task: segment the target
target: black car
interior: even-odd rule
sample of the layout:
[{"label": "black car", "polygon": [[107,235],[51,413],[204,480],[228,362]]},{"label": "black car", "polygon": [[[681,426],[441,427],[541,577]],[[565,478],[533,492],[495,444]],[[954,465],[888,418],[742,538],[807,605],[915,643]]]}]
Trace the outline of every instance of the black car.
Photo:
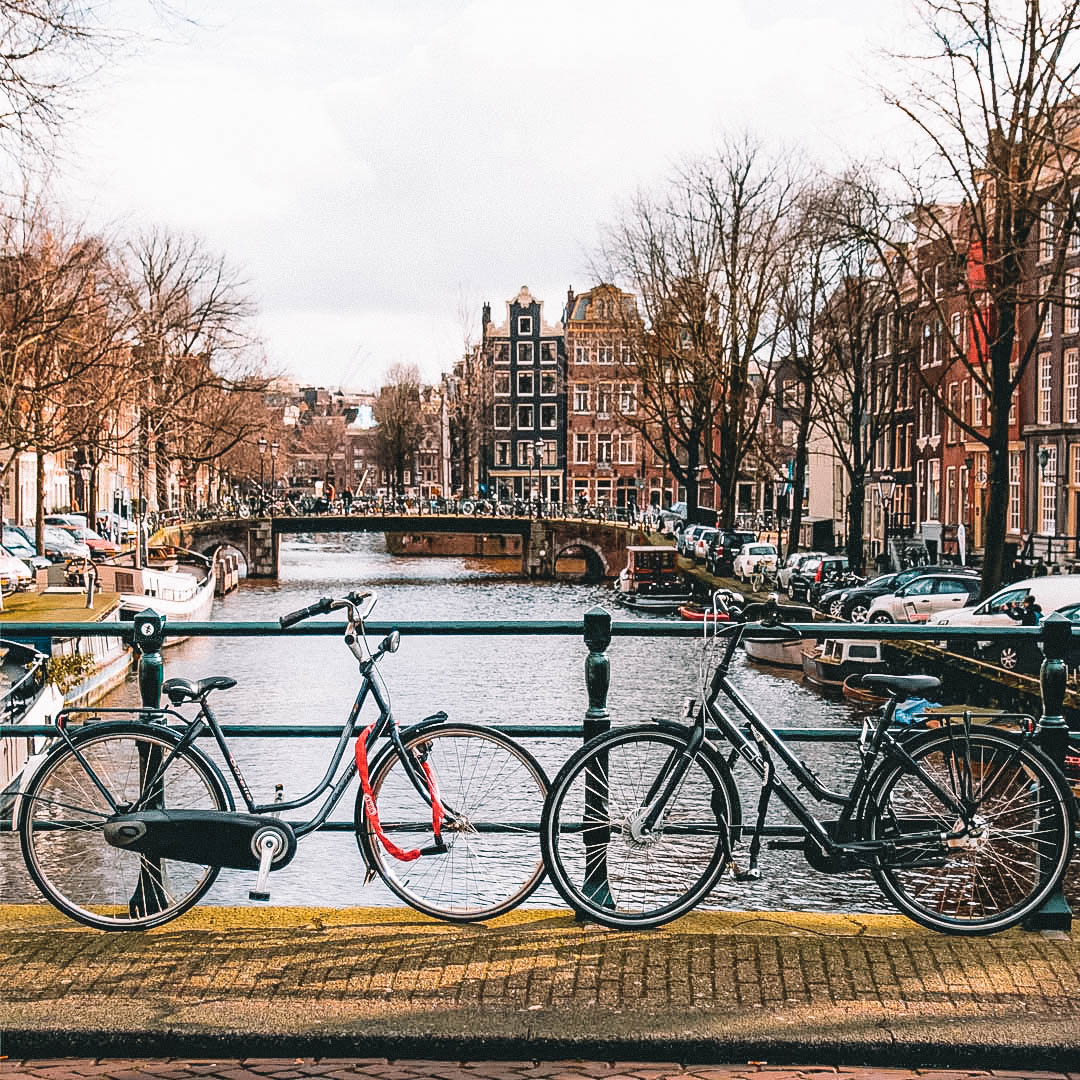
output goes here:
[{"label": "black car", "polygon": [[916,578],[929,574],[944,572],[977,575],[978,571],[972,568],[949,565],[934,564],[911,568],[877,577],[861,585],[836,588],[823,593],[820,599],[820,608],[833,618],[843,618],[858,623],[866,622],[871,602],[878,597],[894,592]]},{"label": "black car", "polygon": [[721,529],[711,540],[706,559],[706,568],[708,572],[717,576],[729,576],[733,573],[735,556],[744,545],[756,541],[757,533],[746,531]]},{"label": "black car", "polygon": [[789,594],[793,600],[815,602],[815,593],[819,596],[848,569],[847,557],[843,555],[827,555],[805,561],[789,579]]}]

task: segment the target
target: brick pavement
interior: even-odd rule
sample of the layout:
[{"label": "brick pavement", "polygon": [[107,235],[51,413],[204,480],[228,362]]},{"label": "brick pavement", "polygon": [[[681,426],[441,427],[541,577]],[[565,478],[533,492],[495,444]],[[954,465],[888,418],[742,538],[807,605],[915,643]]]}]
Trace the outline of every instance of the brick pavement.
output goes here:
[{"label": "brick pavement", "polygon": [[1080,944],[1067,937],[1012,932],[987,938],[951,938],[927,932],[898,916],[831,916],[697,913],[653,933],[617,933],[575,922],[566,913],[524,910],[482,926],[448,926],[400,909],[203,909],[147,934],[101,934],[68,922],[45,906],[0,907],[0,1031],[11,1058],[56,1054],[254,1054],[436,1056],[449,1060],[593,1058],[597,1060],[831,1062],[849,1064],[1080,1068]]}]

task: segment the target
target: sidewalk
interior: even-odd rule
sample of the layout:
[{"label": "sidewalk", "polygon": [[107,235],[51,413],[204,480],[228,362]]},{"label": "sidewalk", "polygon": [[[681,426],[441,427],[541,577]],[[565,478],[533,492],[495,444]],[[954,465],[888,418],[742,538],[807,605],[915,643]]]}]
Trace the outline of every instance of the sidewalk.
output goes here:
[{"label": "sidewalk", "polygon": [[897,916],[697,913],[650,934],[622,934],[575,922],[564,912],[520,910],[489,925],[459,927],[431,922],[405,909],[197,909],[177,922],[144,935],[104,934],[74,925],[45,906],[0,906],[0,1051],[13,1061],[30,1057],[230,1056],[549,1061],[806,1064],[1080,1071],[1080,945],[1064,935],[1007,934],[973,940],[932,934]]}]

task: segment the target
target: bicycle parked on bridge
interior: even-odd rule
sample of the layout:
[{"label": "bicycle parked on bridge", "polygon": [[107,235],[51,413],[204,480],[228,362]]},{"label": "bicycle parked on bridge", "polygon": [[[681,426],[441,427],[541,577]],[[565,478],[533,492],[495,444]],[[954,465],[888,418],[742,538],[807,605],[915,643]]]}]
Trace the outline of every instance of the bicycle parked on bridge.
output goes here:
[{"label": "bicycle parked on bridge", "polygon": [[[457,923],[485,919],[507,912],[531,894],[545,874],[536,830],[548,785],[545,774],[532,755],[506,735],[482,725],[449,721],[441,712],[401,731],[391,711],[389,693],[377,665],[400,645],[396,629],[371,650],[363,626],[377,599],[372,593],[354,593],[342,599],[325,599],[280,618],[282,629],[319,614],[343,609],[348,615],[343,640],[360,665],[361,684],[321,780],[312,791],[292,800],[256,803],[209,702],[210,693],[235,686],[233,678],[169,679],[162,685],[173,709],[67,710],[56,718],[61,736],[18,796],[17,827],[28,872],[45,897],[70,918],[103,930],[142,930],[167,922],[193,906],[212,886],[222,866],[258,872],[250,899],[269,900],[268,875],[291,862],[299,840],[323,826],[357,774],[361,778],[353,815],[356,839],[368,871],[365,885],[376,873],[393,893],[420,912]],[[236,812],[233,793],[217,766],[194,742],[207,728],[217,743],[247,812]],[[317,803],[326,798],[310,821],[286,821],[277,815]],[[370,697],[379,713],[362,731],[360,713]],[[71,725],[71,718],[126,713],[128,717]],[[189,720],[175,709],[188,703],[199,706]],[[341,775],[334,779],[354,737],[356,743]],[[381,738],[388,739],[369,766],[368,756]]]},{"label": "bicycle parked on bridge", "polygon": [[[805,828],[805,839],[776,841],[772,847],[800,846],[810,866],[827,874],[869,870],[886,897],[901,911],[926,927],[947,933],[984,934],[1012,927],[1037,910],[1059,885],[1068,866],[1073,844],[1074,802],[1063,775],[1026,735],[971,723],[968,714],[937,729],[891,731],[898,700],[936,691],[940,681],[928,676],[863,675],[864,683],[890,697],[878,721],[865,720],[859,745],[860,766],[849,792],[836,792],[824,785],[728,680],[728,671],[738,643],[749,633],[782,641],[799,635],[781,623],[775,604],[750,606],[747,616],[764,619],[759,627],[705,620],[700,675],[703,704],[688,725],[661,722],[612,730],[592,740],[571,757],[553,781],[541,824],[541,843],[550,876],[564,899],[582,915],[616,929],[655,927],[683,915],[705,899],[729,867],[737,879],[755,879],[763,826],[773,792]],[[731,767],[741,757],[761,781],[757,817],[745,869],[735,865],[734,850],[743,830],[740,802]],[[839,808],[834,820],[819,819],[795,789],[800,785],[817,801]],[[775,756],[796,779],[792,787],[776,776]],[[710,736],[710,724],[732,747],[727,758]],[[743,723],[719,705],[721,692]],[[706,679],[718,652],[707,691]]]}]

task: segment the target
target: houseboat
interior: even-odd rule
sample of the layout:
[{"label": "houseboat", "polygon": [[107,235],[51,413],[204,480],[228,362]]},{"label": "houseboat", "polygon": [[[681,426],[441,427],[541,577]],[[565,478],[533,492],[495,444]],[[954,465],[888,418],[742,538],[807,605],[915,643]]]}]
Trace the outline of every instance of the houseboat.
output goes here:
[{"label": "houseboat", "polygon": [[676,561],[677,553],[675,547],[643,546],[628,546],[627,550],[627,566],[620,572],[617,583],[617,600],[629,609],[669,614],[691,603],[693,595],[681,581]]},{"label": "houseboat", "polygon": [[756,663],[768,666],[796,670],[803,668],[803,654],[806,649],[813,647],[816,643],[813,639],[778,637],[772,640],[748,636],[741,641],[747,657]]},{"label": "houseboat", "polygon": [[820,645],[802,648],[802,665],[805,681],[820,688],[841,693],[845,679],[851,675],[885,670],[880,641],[868,640],[825,639]]},{"label": "houseboat", "polygon": [[[183,549],[173,548],[152,548],[146,566],[135,567],[133,557],[127,556],[97,565],[98,587],[104,591],[118,594],[120,602],[120,619],[127,620],[149,607],[172,622],[209,620],[215,593],[216,569],[214,560]],[[170,636],[165,643],[172,644],[180,639]]]},{"label": "houseboat", "polygon": [[[63,704],[62,692],[47,678],[48,655],[28,645],[10,640],[0,639],[0,722],[6,725],[33,726],[50,723]],[[29,759],[40,750],[46,739],[40,736],[11,736],[0,739],[0,813],[2,813],[3,793],[13,786],[15,780]]]}]

